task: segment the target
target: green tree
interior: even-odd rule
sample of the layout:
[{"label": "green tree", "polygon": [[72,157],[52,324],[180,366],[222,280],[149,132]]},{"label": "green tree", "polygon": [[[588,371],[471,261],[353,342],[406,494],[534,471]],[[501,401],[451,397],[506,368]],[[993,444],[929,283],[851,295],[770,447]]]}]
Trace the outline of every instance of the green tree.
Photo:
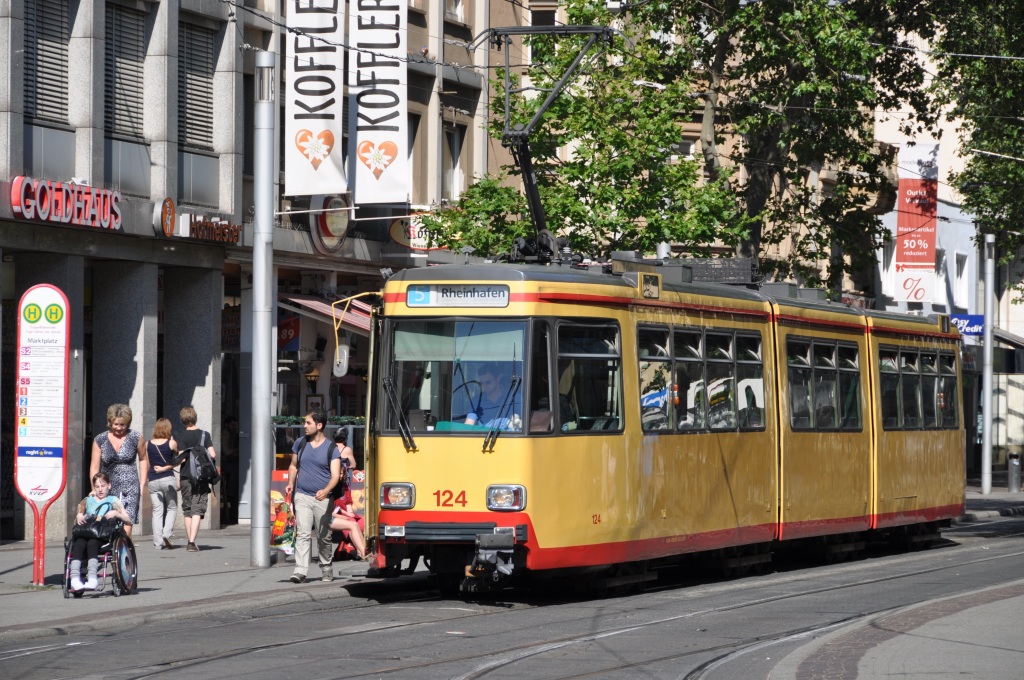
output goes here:
[{"label": "green tree", "polygon": [[[945,27],[935,46],[938,68],[935,90],[950,120],[957,123],[961,152],[966,158],[965,170],[950,179],[962,196],[965,211],[972,213],[982,227],[980,233],[994,233],[1000,260],[1017,266],[1018,255],[1024,244],[1024,180],[1024,86],[1024,6],[1017,2],[988,0],[966,3],[939,0],[934,6]],[[1018,292],[1024,292],[1024,287],[1018,284]]]},{"label": "green tree", "polygon": [[[700,255],[716,242],[734,247],[738,254],[763,257],[769,246],[787,241],[791,255],[768,266],[817,281],[819,260],[835,254],[826,278],[838,283],[844,271],[865,270],[884,234],[870,202],[881,192],[892,189],[886,174],[895,150],[874,143],[874,110],[912,111],[904,120],[907,128],[932,124],[922,67],[891,46],[905,45],[905,33],[931,34],[931,16],[914,0],[859,0],[845,4],[831,0],[636,0],[621,17],[610,16],[599,2],[567,0],[568,24],[617,25],[624,33],[552,106],[532,147],[550,228],[582,245],[604,244],[606,249],[650,250],[666,239]],[[551,87],[577,52],[581,38],[534,38],[530,81],[539,90]],[[700,125],[700,158],[686,161],[681,124]],[[518,121],[528,120],[539,99],[515,100]],[[825,192],[818,179],[828,169],[833,179]],[[559,149],[572,149],[568,159],[559,156]],[[504,104],[500,91],[494,105]]]}]

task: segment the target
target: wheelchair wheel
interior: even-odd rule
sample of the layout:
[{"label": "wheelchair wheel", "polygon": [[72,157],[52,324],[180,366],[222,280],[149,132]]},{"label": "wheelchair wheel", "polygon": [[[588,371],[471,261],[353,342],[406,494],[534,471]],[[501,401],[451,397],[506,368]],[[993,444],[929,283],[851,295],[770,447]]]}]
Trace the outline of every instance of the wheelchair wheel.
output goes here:
[{"label": "wheelchair wheel", "polygon": [[113,591],[116,596],[121,595],[119,591],[131,594],[137,585],[137,561],[134,546],[130,538],[122,533],[115,538],[112,547],[112,556],[114,560]]}]

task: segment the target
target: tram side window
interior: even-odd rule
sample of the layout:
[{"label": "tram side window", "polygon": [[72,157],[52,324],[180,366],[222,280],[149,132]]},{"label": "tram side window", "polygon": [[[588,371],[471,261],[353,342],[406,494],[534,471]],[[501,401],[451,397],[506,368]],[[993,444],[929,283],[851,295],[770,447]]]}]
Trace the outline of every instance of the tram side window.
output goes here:
[{"label": "tram side window", "polygon": [[821,430],[835,429],[837,425],[836,392],[838,375],[836,357],[836,346],[831,343],[826,344],[815,342],[813,346],[814,372],[813,388],[814,410],[814,425],[816,429]]},{"label": "tram side window", "polygon": [[839,367],[839,385],[840,425],[842,429],[855,430],[861,430],[861,388],[859,354],[857,347],[840,345],[838,349]]},{"label": "tram side window", "polygon": [[916,351],[900,350],[900,383],[902,426],[909,429],[915,429],[920,428],[922,423],[921,410],[921,382],[919,356]]},{"label": "tram side window", "polygon": [[939,369],[940,373],[936,395],[937,401],[937,409],[939,413],[941,428],[959,428],[958,407],[958,385],[956,377],[956,363],[954,355],[940,354],[939,359]]},{"label": "tram side window", "polygon": [[531,372],[529,433],[534,434],[545,434],[553,431],[554,423],[554,415],[550,385],[549,347],[548,342],[550,327],[548,322],[539,320],[534,322],[531,347]]},{"label": "tram side window", "polygon": [[791,427],[795,430],[861,430],[862,426],[859,352],[857,347],[827,340],[789,339],[787,343],[787,355]]},{"label": "tram side window", "polygon": [[561,324],[558,328],[558,382],[559,400],[567,405],[560,409],[558,425],[563,432],[602,431],[622,431],[622,383],[621,354],[618,327],[614,324]]},{"label": "tram side window", "polygon": [[764,406],[765,402],[763,372],[762,342],[760,336],[736,335],[736,342],[738,417],[740,429],[759,430],[765,428]]},{"label": "tram side window", "polygon": [[811,346],[809,342],[789,340],[787,344],[787,357],[791,427],[795,430],[804,430],[813,428],[811,418],[811,382],[812,374],[810,360],[810,352]]},{"label": "tram side window", "polygon": [[648,431],[670,430],[672,421],[672,404],[674,393],[672,382],[672,370],[669,347],[669,330],[665,328],[648,328],[640,327],[638,331],[638,346],[641,412],[641,422],[643,430]]},{"label": "tram side window", "polygon": [[705,337],[705,342],[707,358],[706,373],[707,380],[708,422],[712,430],[726,430],[735,429],[737,425],[736,400],[736,390],[733,336],[722,334],[707,333]]},{"label": "tram side window", "polygon": [[682,431],[703,431],[706,427],[706,410],[707,398],[705,387],[704,364],[702,360],[702,335],[700,331],[682,330],[674,330],[675,382],[680,403],[677,407],[678,420],[677,428]]},{"label": "tram side window", "polygon": [[881,348],[879,357],[882,424],[884,429],[896,429],[900,427],[899,417],[900,413],[899,392],[899,384],[900,380],[898,362],[898,352],[894,349]]},{"label": "tram side window", "polygon": [[937,428],[939,424],[937,408],[938,364],[937,354],[923,353],[920,356],[920,366],[921,376],[920,380],[921,390],[921,403],[924,428]]}]

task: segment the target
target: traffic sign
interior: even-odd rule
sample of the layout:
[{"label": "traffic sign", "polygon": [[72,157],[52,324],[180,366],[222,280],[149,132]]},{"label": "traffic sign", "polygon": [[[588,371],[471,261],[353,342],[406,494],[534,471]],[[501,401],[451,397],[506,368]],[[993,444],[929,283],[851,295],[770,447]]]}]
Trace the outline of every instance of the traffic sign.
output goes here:
[{"label": "traffic sign", "polygon": [[67,448],[69,348],[69,307],[66,295],[59,289],[46,283],[29,288],[19,302],[16,388],[15,485],[20,495],[28,502],[36,517],[35,531],[33,584],[43,586],[45,545],[45,514],[51,503],[63,492],[66,482]]}]

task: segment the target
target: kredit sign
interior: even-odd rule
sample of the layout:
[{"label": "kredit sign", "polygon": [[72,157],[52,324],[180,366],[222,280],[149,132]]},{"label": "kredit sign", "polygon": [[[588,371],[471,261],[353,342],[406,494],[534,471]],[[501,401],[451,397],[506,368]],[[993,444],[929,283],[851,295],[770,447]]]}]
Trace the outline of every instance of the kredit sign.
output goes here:
[{"label": "kredit sign", "polygon": [[969,336],[982,336],[984,333],[984,315],[950,315],[950,322],[957,327],[962,335]]},{"label": "kredit sign", "polygon": [[11,202],[13,214],[16,218],[62,225],[72,225],[120,231],[122,227],[122,218],[120,206],[121,195],[119,191],[95,188],[90,186],[34,179],[30,177],[18,176],[13,181],[11,187]]}]

